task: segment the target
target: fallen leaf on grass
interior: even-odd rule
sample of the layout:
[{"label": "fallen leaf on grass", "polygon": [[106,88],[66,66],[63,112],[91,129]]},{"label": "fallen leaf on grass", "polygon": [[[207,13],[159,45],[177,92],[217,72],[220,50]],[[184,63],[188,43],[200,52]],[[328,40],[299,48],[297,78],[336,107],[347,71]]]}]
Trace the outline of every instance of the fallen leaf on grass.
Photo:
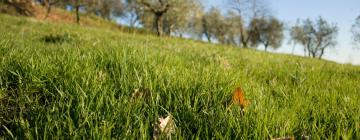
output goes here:
[{"label": "fallen leaf on grass", "polygon": [[245,93],[242,89],[241,87],[237,87],[234,91],[232,97],[233,98],[229,98],[225,101],[221,103],[228,109],[230,109],[229,107],[235,106],[236,107],[240,107],[241,114],[243,115],[243,112],[244,114],[246,108],[250,103],[249,101],[245,99]]},{"label": "fallen leaf on grass", "polygon": [[241,109],[244,110],[245,108],[249,103],[245,98],[245,95],[243,90],[239,87],[237,87],[234,92],[233,94],[232,101],[235,104],[240,105]]},{"label": "fallen leaf on grass", "polygon": [[171,139],[171,135],[175,133],[176,125],[173,119],[172,115],[168,115],[167,117],[163,118],[162,117],[158,118],[158,120],[155,124],[154,126],[153,139],[157,140],[158,139],[162,137],[160,136],[164,136],[168,139]]}]

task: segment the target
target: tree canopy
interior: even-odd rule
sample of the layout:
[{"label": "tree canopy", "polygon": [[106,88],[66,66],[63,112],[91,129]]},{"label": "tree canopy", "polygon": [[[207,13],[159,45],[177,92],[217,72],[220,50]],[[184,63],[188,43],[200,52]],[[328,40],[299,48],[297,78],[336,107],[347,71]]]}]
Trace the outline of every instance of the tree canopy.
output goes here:
[{"label": "tree canopy", "polygon": [[269,46],[275,49],[276,49],[281,46],[282,41],[284,37],[283,32],[284,25],[279,20],[274,17],[266,18],[262,17],[264,18],[261,18],[253,19],[250,25],[253,33],[253,35],[251,39],[251,44],[256,47],[260,44],[263,44],[265,48],[265,52]]},{"label": "tree canopy", "polygon": [[308,53],[306,54],[314,58],[319,58],[321,59],[326,48],[336,45],[336,37],[338,32],[338,28],[336,25],[328,23],[328,22],[321,17],[320,17],[313,21],[309,19],[304,20],[301,24],[296,25],[291,28],[291,33],[290,33],[292,40],[296,43],[298,43],[304,46],[304,53]]}]

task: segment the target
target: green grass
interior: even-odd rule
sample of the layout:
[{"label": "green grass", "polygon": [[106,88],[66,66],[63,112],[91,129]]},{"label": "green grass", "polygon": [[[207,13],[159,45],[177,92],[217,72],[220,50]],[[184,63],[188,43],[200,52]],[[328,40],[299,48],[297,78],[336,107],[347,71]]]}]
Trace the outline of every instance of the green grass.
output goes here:
[{"label": "green grass", "polygon": [[[314,139],[360,139],[360,66],[342,65],[326,61],[287,55],[266,53],[249,49],[241,49],[228,46],[221,46],[175,38],[159,38],[151,36],[124,33],[103,29],[34,21],[30,19],[0,15],[0,138],[13,139],[112,139],[151,139],[154,122],[160,117],[170,113],[174,116],[177,128],[173,138],[180,139],[268,139],[276,137],[293,136],[297,138],[304,134]],[[242,87],[250,104],[245,113],[241,116],[239,106],[225,107],[222,102],[231,99],[233,90],[238,86]],[[137,89],[149,94],[139,98],[133,98],[133,93]]]}]

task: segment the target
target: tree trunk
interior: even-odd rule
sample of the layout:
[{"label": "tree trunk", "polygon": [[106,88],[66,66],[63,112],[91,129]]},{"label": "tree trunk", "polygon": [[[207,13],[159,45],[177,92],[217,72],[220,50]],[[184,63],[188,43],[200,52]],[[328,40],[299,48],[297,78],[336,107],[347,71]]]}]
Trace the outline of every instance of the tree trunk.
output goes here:
[{"label": "tree trunk", "polygon": [[244,33],[241,33],[241,38],[242,40],[241,41],[244,48],[248,48],[249,47],[248,44],[249,40],[250,42],[250,38],[252,34],[251,31],[248,36],[247,37],[247,38],[244,37]]},{"label": "tree trunk", "polygon": [[311,57],[312,51],[310,48],[310,46],[307,46],[308,56],[309,57]]},{"label": "tree trunk", "polygon": [[[247,41],[242,41],[242,44],[244,48],[248,48],[248,46]],[[244,39],[243,36],[242,38]]]},{"label": "tree trunk", "polygon": [[205,35],[209,43],[213,42],[211,40],[211,36],[206,32],[205,31]]},{"label": "tree trunk", "polygon": [[78,25],[80,22],[80,12],[79,14],[80,5],[79,4],[75,6],[76,14],[76,21]]},{"label": "tree trunk", "polygon": [[[210,44],[211,42],[211,37],[208,31],[208,27],[206,23],[207,23],[204,17],[202,20],[202,23],[203,33],[207,39]],[[202,39],[202,35],[201,33],[201,37]]]},{"label": "tree trunk", "polygon": [[44,19],[47,19],[51,11],[52,4],[48,1],[46,4],[47,8],[47,11]]},{"label": "tree trunk", "polygon": [[161,0],[159,0],[159,1],[161,8],[155,8],[148,3],[144,1],[141,2],[146,6],[151,9],[152,12],[155,16],[155,26],[157,33],[158,36],[162,36],[163,34],[163,16],[168,10],[170,6],[169,4],[163,4],[165,3]]},{"label": "tree trunk", "polygon": [[267,52],[268,46],[268,44],[263,45],[265,46],[265,52]]},{"label": "tree trunk", "polygon": [[312,58],[316,58],[316,51],[312,51],[311,54]]},{"label": "tree trunk", "polygon": [[158,36],[162,36],[163,34],[163,27],[162,20],[163,22],[162,18],[163,20],[163,15],[161,14],[155,14],[155,23],[156,31]]},{"label": "tree trunk", "polygon": [[321,48],[321,52],[319,56],[319,59],[322,59],[322,57],[324,54],[324,47],[322,50]]},{"label": "tree trunk", "polygon": [[247,41],[246,43],[244,35],[244,31],[241,24],[240,31],[240,43],[241,41],[240,45],[241,43],[245,49],[246,48],[249,47],[247,45]]}]

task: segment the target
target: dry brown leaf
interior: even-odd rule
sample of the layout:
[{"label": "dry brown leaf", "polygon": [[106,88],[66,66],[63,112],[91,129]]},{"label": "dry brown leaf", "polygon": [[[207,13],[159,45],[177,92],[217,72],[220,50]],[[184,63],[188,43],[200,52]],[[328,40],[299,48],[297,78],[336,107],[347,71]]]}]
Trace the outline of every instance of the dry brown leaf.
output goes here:
[{"label": "dry brown leaf", "polygon": [[245,109],[249,103],[245,98],[245,96],[244,91],[240,88],[242,87],[237,87],[234,92],[233,95],[232,100],[234,104],[236,104],[240,105],[241,109]]},{"label": "dry brown leaf", "polygon": [[164,136],[168,139],[171,139],[171,135],[175,133],[176,125],[174,120],[173,119],[172,115],[168,115],[167,117],[163,118],[161,117],[157,119],[159,120],[155,123],[153,135],[153,139],[157,140],[158,139],[162,136]]}]

